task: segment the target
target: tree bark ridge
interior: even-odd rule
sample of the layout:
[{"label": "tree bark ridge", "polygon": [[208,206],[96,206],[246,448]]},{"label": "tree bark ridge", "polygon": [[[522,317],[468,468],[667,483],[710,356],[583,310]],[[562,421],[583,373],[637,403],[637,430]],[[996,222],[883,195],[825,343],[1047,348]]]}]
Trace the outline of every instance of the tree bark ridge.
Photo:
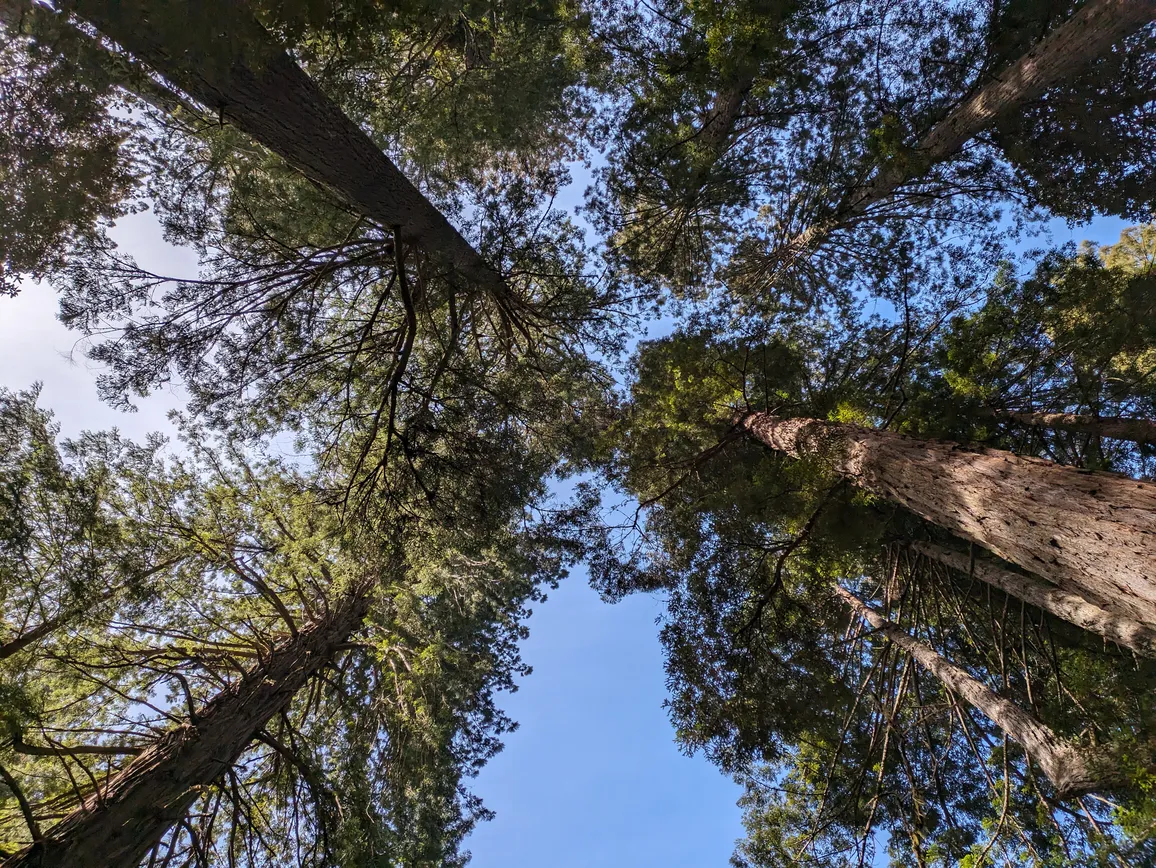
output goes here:
[{"label": "tree bark ridge", "polygon": [[1086,471],[993,449],[965,447],[952,442],[920,440],[890,432],[804,418],[780,418],[767,413],[749,413],[739,423],[752,436],[772,449],[799,458],[820,459],[854,484],[902,506],[917,515],[1066,590],[1109,604],[1113,610],[1148,626],[1156,628],[1156,485],[1112,473]]},{"label": "tree bark ridge", "polygon": [[987,716],[1010,738],[1020,744],[1053,784],[1062,798],[1098,790],[1113,789],[1121,784],[1120,777],[1107,760],[1063,741],[1048,727],[1014,703],[998,694],[960,667],[950,662],[928,645],[916,639],[844,588],[836,585],[835,592],[839,598],[881,635],[906,652],[921,666],[933,675],[950,691]]},{"label": "tree bark ridge", "polygon": [[912,542],[909,547],[914,551],[965,575],[969,574],[1015,598],[1034,606],[1060,619],[1118,644],[1144,656],[1156,657],[1156,630],[1125,616],[1109,611],[1093,602],[1048,583],[1037,577],[1018,574],[983,559],[971,559],[967,555],[934,543],[924,542]]},{"label": "tree bark ridge", "polygon": [[201,792],[229,769],[270,719],[276,715],[359,627],[369,608],[371,584],[365,583],[334,602],[326,614],[303,627],[298,634],[272,649],[265,661],[211,699],[192,720],[167,732],[28,848],[0,863],[5,868],[78,868],[85,865],[106,868],[135,868],[171,826],[182,819]]},{"label": "tree bark ridge", "polygon": [[727,148],[747,98],[754,85],[754,79],[748,76],[719,91],[715,96],[700,128],[698,136],[700,145],[707,151],[712,165]]}]

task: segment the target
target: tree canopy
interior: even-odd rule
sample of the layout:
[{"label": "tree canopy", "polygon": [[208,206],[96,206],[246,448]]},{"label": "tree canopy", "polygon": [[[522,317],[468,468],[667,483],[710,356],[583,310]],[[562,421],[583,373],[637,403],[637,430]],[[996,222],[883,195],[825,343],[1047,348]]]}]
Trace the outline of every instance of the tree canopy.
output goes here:
[{"label": "tree canopy", "polygon": [[[678,741],[742,783],[746,833],[734,865],[1131,865],[1156,860],[1152,689],[1156,671],[1156,390],[1156,184],[1156,7],[1151,0],[932,2],[449,0],[193,3],[182,0],[1,0],[0,292],[40,281],[99,369],[98,393],[121,410],[172,383],[189,395],[175,444],[94,431],[63,441],[35,386],[12,382],[0,394],[0,858],[3,866],[462,865],[466,835],[489,812],[468,784],[513,726],[500,701],[528,672],[518,653],[530,608],[580,560],[605,598],[661,594],[670,714]],[[198,259],[193,274],[150,271],[114,242],[116,220],[143,209]],[[1054,245],[1046,226],[1110,216],[1132,223],[1114,244]],[[586,170],[593,177],[580,210],[557,205]],[[559,498],[554,480],[579,477],[573,498]]]}]

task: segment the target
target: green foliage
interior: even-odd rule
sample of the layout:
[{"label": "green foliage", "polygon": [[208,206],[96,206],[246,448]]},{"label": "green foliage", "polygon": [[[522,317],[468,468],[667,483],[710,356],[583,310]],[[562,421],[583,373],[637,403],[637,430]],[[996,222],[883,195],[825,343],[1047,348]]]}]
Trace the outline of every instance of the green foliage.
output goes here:
[{"label": "green foliage", "polygon": [[1097,214],[1111,214],[1134,220],[1151,220],[1155,203],[1152,165],[1156,150],[1156,123],[1153,119],[1154,100],[1150,83],[1156,74],[1156,37],[1147,29],[1098,59],[1071,82],[1048,93],[1021,112],[1012,113],[998,120],[994,137],[1028,196],[1051,212],[1074,221],[1087,221]]},{"label": "green foliage", "polygon": [[[92,355],[107,365],[104,394],[119,403],[179,376],[193,395],[185,458],[156,461],[109,436],[88,435],[75,447],[79,462],[129,450],[133,461],[118,460],[116,496],[126,555],[145,560],[163,542],[167,554],[134,597],[129,567],[103,551],[95,563],[112,595],[100,606],[88,605],[58,561],[13,581],[8,602],[81,616],[24,650],[9,707],[24,710],[0,759],[45,825],[76,807],[89,790],[71,782],[111,773],[249,669],[291,632],[371,574],[375,601],[361,630],[261,733],[222,781],[208,782],[186,822],[171,828],[157,856],[224,864],[461,865],[460,842],[486,810],[466,786],[512,726],[495,699],[526,671],[517,653],[529,602],[562,576],[577,547],[546,509],[545,477],[569,461],[584,462],[608,380],[589,356],[618,344],[618,290],[588,280],[580,234],[549,206],[586,121],[583,91],[601,60],[585,35],[589,16],[573,4],[416,4],[390,9],[367,3],[259,8],[265,22],[296,48],[297,57],[437,198],[468,213],[467,231],[506,280],[508,296],[456,284],[387,228],[352,219],[336,202],[226,125],[209,124],[175,94],[156,94],[141,80],[116,79],[149,101],[144,137],[137,142],[150,198],[171,240],[194,245],[203,257],[199,279],[169,279],[142,271],[98,232],[63,240],[52,276],[63,294],[65,320],[101,337]],[[285,428],[297,433],[310,473],[259,457],[262,440]],[[4,836],[20,843],[35,833],[13,801],[5,801]],[[186,9],[159,24],[211,33],[212,23]],[[208,39],[204,64],[236,54],[236,44]],[[95,762],[86,751],[24,751],[47,743],[100,748]]]},{"label": "green foliage", "polygon": [[571,0],[540,0],[536,2],[415,1],[398,4],[332,2],[332,12],[305,30],[302,45],[306,66],[351,116],[369,128],[414,180],[447,205],[485,185],[495,171],[517,171],[530,176],[582,155],[582,135],[592,116],[591,88],[600,86],[607,57],[592,29],[592,8]]},{"label": "green foliage", "polygon": [[132,126],[109,111],[118,101],[89,51],[64,34],[38,27],[35,41],[12,27],[5,29],[5,42],[0,51],[0,90],[5,108],[0,123],[0,294],[14,294],[23,275],[39,279],[63,264],[69,243],[96,233],[98,226],[125,213],[136,181],[136,167],[123,150]]},{"label": "green foliage", "polygon": [[[1107,212],[1144,220],[1150,216],[1151,81],[1152,36],[1144,31],[1020,111],[1010,111],[974,140],[933,165],[921,157],[918,146],[936,124],[1074,12],[1068,0],[1025,0],[1011,3],[901,3],[864,7],[794,3],[665,4],[627,30],[630,50],[622,53],[631,97],[618,113],[614,146],[591,203],[599,225],[610,239],[612,262],[647,287],[697,299],[717,290],[753,297],[827,298],[833,281],[877,292],[865,273],[875,267],[892,270],[891,251],[908,242],[920,260],[955,245],[976,259],[999,243],[1008,209],[1018,220],[1039,216],[1036,207],[1076,220]],[[900,190],[860,215],[853,209],[860,196],[883,177],[899,180]],[[804,257],[789,256],[787,244],[815,226],[829,228]]]},{"label": "green foliage", "polygon": [[37,391],[14,393],[0,391],[0,437],[3,441],[0,487],[0,589],[8,621],[2,647],[9,646],[41,625],[66,625],[74,619],[101,611],[106,603],[149,595],[149,576],[159,555],[159,541],[138,537],[132,524],[124,523],[125,513],[132,510],[135,493],[120,476],[130,468],[148,466],[157,443],[136,448],[113,437],[91,438],[83,449],[71,450],[75,462],[69,465],[55,444],[56,431],[49,415],[36,406]]},{"label": "green foliage", "polygon": [[[1014,392],[1026,380],[1010,360],[1047,368],[1051,389],[1069,394],[1087,377],[1074,371],[1105,370],[1099,386],[1123,389],[1146,346],[1143,277],[1070,251],[1045,257],[1030,280],[1001,273],[982,308],[915,339],[942,311],[921,312],[915,323],[864,323],[851,313],[823,323],[789,313],[760,322],[703,316],[704,327],[640,346],[621,423],[607,432],[607,478],[640,507],[626,522],[604,521],[602,547],[616,554],[595,560],[596,581],[607,596],[660,589],[669,601],[661,633],[672,695],[668,706],[682,746],[704,753],[743,784],[747,835],[735,855],[736,866],[855,865],[889,856],[894,865],[990,864],[1078,865],[1147,858],[1146,827],[1152,820],[1145,785],[1153,710],[1146,698],[1153,669],[1146,661],[1137,669],[1080,631],[903,552],[907,541],[942,537],[942,532],[877,498],[856,494],[821,459],[792,460],[734,435],[735,413],[760,410],[940,436],[976,437],[1007,446],[1013,437],[984,414],[984,405],[1005,381]],[[879,598],[901,625],[1071,739],[1107,745],[1135,782],[1114,804],[1058,805],[1027,758],[992,723],[957,701],[906,656],[847,627],[847,612],[829,596],[834,584],[849,584]],[[1021,437],[1016,451],[1033,450]]]},{"label": "green foliage", "polygon": [[1064,462],[1106,469],[1133,470],[1148,453],[1136,444],[1099,442],[1099,438],[1052,432],[1019,432],[992,412],[1019,410],[1080,413],[1095,416],[1151,417],[1153,412],[1156,336],[1150,325],[1156,300],[1156,285],[1147,269],[1143,239],[1151,232],[1148,226],[1126,230],[1119,244],[1105,247],[1098,256],[1089,248],[1066,248],[1044,255],[1031,275],[1020,280],[1007,265],[996,277],[981,308],[954,318],[921,369],[902,423],[906,431],[932,436],[1013,444],[1016,452],[1036,452]]},{"label": "green foliage", "polygon": [[[620,74],[628,79],[633,99],[621,108],[608,168],[601,173],[603,187],[590,202],[600,227],[610,236],[613,254],[634,278],[663,280],[677,293],[694,294],[707,274],[714,250],[736,230],[738,211],[749,203],[748,176],[755,168],[748,149],[742,146],[742,132],[752,127],[752,117],[775,126],[781,118],[774,88],[794,84],[789,24],[808,15],[809,6],[789,0],[741,0],[724,3],[667,2],[654,9],[651,18],[628,19],[619,38],[630,46],[620,57]],[[756,96],[767,96],[768,107],[755,103]]]},{"label": "green foliage", "polygon": [[[376,576],[372,615],[347,645],[276,720],[271,720],[224,781],[208,782],[187,824],[174,828],[161,851],[201,848],[222,864],[268,864],[292,853],[298,865],[371,865],[381,858],[408,865],[461,864],[460,841],[486,812],[464,784],[500,746],[500,736],[513,726],[495,702],[526,671],[518,655],[527,603],[562,576],[575,550],[545,520],[527,520],[517,489],[491,500],[488,523],[460,526],[396,517],[375,526],[350,524],[318,501],[310,479],[274,460],[245,458],[231,445],[211,446],[203,431],[189,430],[189,457],[174,460],[104,435],[88,435],[58,451],[48,417],[26,396],[6,396],[2,409],[6,462],[4,473],[4,624],[0,639],[61,613],[67,616],[52,630],[0,663],[8,740],[0,750],[0,762],[18,781],[44,823],[75,806],[90,775],[113,773],[182,717],[201,706],[287,634],[368,574]],[[0,797],[4,840],[27,841],[28,832],[6,789]],[[122,755],[88,756],[93,745],[125,749]],[[27,746],[62,748],[28,754]]]},{"label": "green foliage", "polygon": [[[661,590],[668,605],[662,628],[676,737],[743,783],[747,833],[735,865],[1091,865],[1150,860],[1152,671],[1066,625],[911,554],[909,541],[954,542],[942,531],[842,481],[822,455],[787,459],[742,438],[736,420],[752,409],[983,443],[1090,468],[1148,475],[1148,447],[1017,425],[1005,415],[1021,409],[1151,417],[1156,235],[1139,225],[1109,248],[1052,251],[1023,276],[1005,261],[1005,245],[1033,207],[1076,220],[1098,211],[1150,217],[1152,36],[1145,32],[935,165],[915,147],[958,103],[1001,72],[1073,10],[1070,2],[826,4],[779,0],[598,4],[561,0],[259,0],[251,7],[264,27],[457,225],[505,281],[498,291],[464,284],[388,227],[357,218],[321,189],[66,18],[31,7],[0,56],[7,125],[0,127],[3,288],[22,273],[48,277],[61,295],[63,320],[89,337],[103,397],[120,406],[178,380],[190,394],[183,455],[97,433],[63,445],[32,394],[0,396],[0,815],[0,849],[19,849],[151,745],[349,593],[372,586],[370,613],[220,780],[209,782],[154,855],[163,864],[463,865],[462,840],[487,811],[467,785],[513,726],[498,701],[527,672],[518,654],[529,606],[584,553],[605,597]],[[1076,743],[1103,747],[1133,780],[1111,804],[1058,798],[1017,745],[896,650],[861,630],[831,590],[851,586],[906,630]],[[186,59],[204,72],[239,55],[258,68],[271,43],[259,32],[222,32],[210,5],[155,0],[157,33],[204,45]],[[109,242],[101,226],[125,212],[139,182],[169,239],[198,251],[197,275],[150,274]],[[552,201],[596,145],[608,156],[587,201],[610,267],[598,274],[583,232]],[[672,298],[683,315],[670,337],[639,344],[620,397],[610,375],[636,303]],[[816,254],[787,263],[782,246],[807,227],[838,221],[879,176],[900,178],[899,193],[824,236]],[[612,520],[591,483],[565,511],[550,504],[548,479],[593,468],[627,513]],[[297,438],[301,467],[267,457],[266,444],[285,432]]]},{"label": "green foliage", "polygon": [[1112,270],[1120,271],[1140,277],[1150,277],[1156,270],[1156,224],[1145,224],[1123,230],[1118,243],[1101,248],[1100,253],[1106,267]]}]

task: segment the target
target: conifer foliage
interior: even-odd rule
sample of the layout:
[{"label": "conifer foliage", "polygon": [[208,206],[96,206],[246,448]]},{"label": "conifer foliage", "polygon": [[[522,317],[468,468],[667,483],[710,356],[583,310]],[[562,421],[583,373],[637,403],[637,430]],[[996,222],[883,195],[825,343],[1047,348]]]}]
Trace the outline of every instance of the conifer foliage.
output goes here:
[{"label": "conifer foliage", "polygon": [[[746,831],[735,866],[1143,865],[1156,860],[1156,330],[1156,38],[1154,0],[888,0],[879,4],[798,0],[447,0],[279,2],[206,0],[0,0],[0,293],[40,280],[100,371],[100,396],[122,410],[172,382],[188,396],[175,444],[91,431],[64,441],[34,385],[10,381],[0,393],[0,866],[432,866],[465,864],[467,833],[490,813],[468,784],[512,727],[500,700],[528,672],[518,655],[530,605],[582,558],[605,598],[658,592],[676,738],[743,784]],[[151,271],[114,243],[114,221],[141,209],[198,258],[192,274]],[[1115,244],[1055,246],[1039,229],[1109,215],[1134,223]],[[581,212],[555,205],[583,162],[594,174]],[[631,330],[659,311],[663,336],[634,343]],[[584,474],[571,503],[555,498],[552,479]]]}]

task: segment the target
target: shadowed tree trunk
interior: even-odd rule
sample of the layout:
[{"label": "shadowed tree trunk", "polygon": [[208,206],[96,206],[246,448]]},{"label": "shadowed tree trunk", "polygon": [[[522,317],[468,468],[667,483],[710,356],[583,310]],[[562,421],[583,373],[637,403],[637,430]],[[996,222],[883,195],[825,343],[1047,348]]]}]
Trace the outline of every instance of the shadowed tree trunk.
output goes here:
[{"label": "shadowed tree trunk", "polygon": [[32,644],[49,635],[64,623],[72,613],[63,612],[31,628],[0,645],[0,660],[10,657]]},{"label": "shadowed tree trunk", "polygon": [[902,163],[885,164],[867,183],[851,191],[830,217],[806,228],[769,257],[780,271],[819,245],[828,234],[862,216],[869,208],[891,196],[902,184],[923,174],[932,166],[951,157],[1000,115],[1014,112],[1050,88],[1069,79],[1118,42],[1156,19],[1156,0],[1092,0],[1046,36],[1015,63],[951,111],[929,131]]},{"label": "shadowed tree trunk", "polygon": [[[328,188],[359,213],[388,228],[399,227],[402,238],[471,281],[498,292],[505,288],[502,279],[357,125],[340,110],[276,43],[239,0],[74,0],[64,6],[177,87],[275,153],[308,178]],[[0,0],[7,19],[23,0]],[[227,56],[212,56],[215,50]]]},{"label": "shadowed tree trunk", "polygon": [[765,413],[749,413],[739,423],[752,436],[772,449],[800,458],[821,459],[854,484],[897,503],[921,517],[1069,591],[1110,603],[1114,610],[1149,626],[1156,626],[1156,485],[1109,473],[1086,471],[998,450],[966,447],[951,442],[921,440],[883,431],[804,418],[785,419]]},{"label": "shadowed tree trunk", "polygon": [[961,573],[973,575],[977,579],[1075,626],[1096,634],[1145,656],[1156,657],[1156,630],[1125,616],[1112,612],[1081,596],[1052,585],[1036,577],[1018,574],[985,560],[971,558],[967,555],[933,543],[915,542],[909,546],[912,550]]},{"label": "shadowed tree trunk", "polygon": [[725,152],[733,135],[735,125],[741,115],[746,99],[754,84],[754,79],[748,77],[739,81],[717,93],[699,131],[698,140],[709,156],[711,165]]},{"label": "shadowed tree trunk", "polygon": [[939,654],[934,649],[913,637],[847,590],[837,586],[835,592],[854,612],[885,638],[908,653],[917,663],[933,675],[950,691],[984,714],[1011,739],[1019,743],[1057,789],[1061,796],[1069,797],[1097,790],[1109,790],[1119,786],[1125,781],[1108,759],[1064,742],[1048,727],[1011,701],[999,695],[977,679]]},{"label": "shadowed tree trunk", "polygon": [[1017,422],[1026,426],[1059,430],[1120,440],[1125,440],[1156,445],[1156,423],[1148,419],[1116,416],[1100,417],[1083,414],[992,410],[991,415],[995,418]]},{"label": "shadowed tree trunk", "polygon": [[228,770],[265,726],[358,629],[368,611],[372,585],[366,582],[333,603],[325,614],[270,651],[264,662],[214,697],[190,721],[166,733],[57,824],[41,835],[40,840],[1,863],[4,868],[136,868],[149,850],[160,841],[168,829],[183,818],[202,791]]}]

